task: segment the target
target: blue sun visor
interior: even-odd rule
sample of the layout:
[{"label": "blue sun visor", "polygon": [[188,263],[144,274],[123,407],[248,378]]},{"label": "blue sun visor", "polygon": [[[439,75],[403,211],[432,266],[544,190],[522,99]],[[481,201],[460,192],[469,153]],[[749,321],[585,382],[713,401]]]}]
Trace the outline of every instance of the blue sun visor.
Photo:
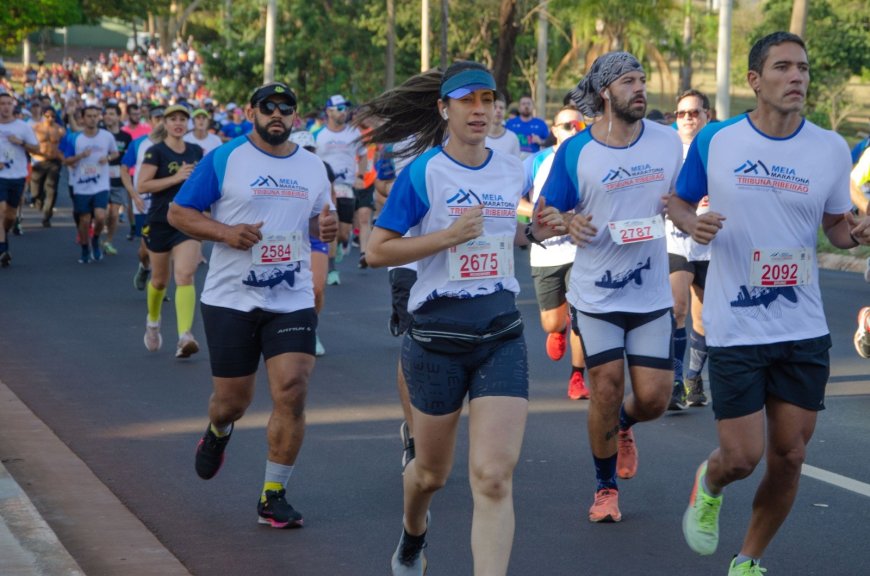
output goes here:
[{"label": "blue sun visor", "polygon": [[456,74],[443,82],[440,91],[441,97],[456,98],[460,98],[474,91],[483,89],[496,90],[496,85],[493,77],[488,71],[477,69],[466,69]]}]

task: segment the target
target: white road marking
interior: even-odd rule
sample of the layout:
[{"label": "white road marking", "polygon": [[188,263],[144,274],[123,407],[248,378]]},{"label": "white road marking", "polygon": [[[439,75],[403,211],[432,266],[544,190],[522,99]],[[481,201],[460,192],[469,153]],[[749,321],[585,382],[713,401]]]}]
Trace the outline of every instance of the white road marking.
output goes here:
[{"label": "white road marking", "polygon": [[870,498],[870,484],[864,483],[857,480],[818,468],[810,465],[804,464],[802,468],[802,474],[811,478],[822,481]]}]

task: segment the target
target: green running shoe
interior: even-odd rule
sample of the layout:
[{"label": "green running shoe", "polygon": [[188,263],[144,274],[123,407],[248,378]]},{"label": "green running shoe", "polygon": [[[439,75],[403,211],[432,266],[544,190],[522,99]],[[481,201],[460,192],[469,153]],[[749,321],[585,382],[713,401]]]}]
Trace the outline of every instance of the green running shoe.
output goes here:
[{"label": "green running shoe", "polygon": [[735,565],[736,559],[736,555],[729,567],[728,576],[761,576],[768,571],[761,567],[759,563],[754,561],[750,561],[744,562],[738,565]]},{"label": "green running shoe", "polygon": [[690,548],[697,553],[703,555],[712,555],[718,546],[719,532],[718,520],[723,496],[712,497],[705,492],[703,486],[703,481],[707,468],[707,461],[704,461],[697,470],[689,505],[684,513],[682,525],[684,537]]}]

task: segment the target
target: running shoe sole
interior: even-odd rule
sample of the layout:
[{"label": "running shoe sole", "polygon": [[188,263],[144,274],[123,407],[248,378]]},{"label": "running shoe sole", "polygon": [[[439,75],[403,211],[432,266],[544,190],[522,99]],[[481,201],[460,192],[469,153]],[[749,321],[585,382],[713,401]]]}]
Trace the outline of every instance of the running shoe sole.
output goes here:
[{"label": "running shoe sole", "polygon": [[177,349],[176,354],[176,358],[187,358],[199,351],[199,345],[195,340],[191,339],[185,342]]},{"label": "running shoe sole", "polygon": [[304,526],[304,519],[301,519],[288,522],[280,522],[270,518],[266,518],[258,515],[258,524],[267,525],[273,528],[279,529],[294,528],[300,528]]},{"label": "running shoe sole", "polygon": [[[626,431],[619,431],[617,439],[618,446],[617,457],[617,477],[621,479],[627,480],[632,478],[636,475],[638,466],[638,457],[636,443],[634,437],[633,430],[630,429]],[[630,449],[623,447],[630,445]]]}]

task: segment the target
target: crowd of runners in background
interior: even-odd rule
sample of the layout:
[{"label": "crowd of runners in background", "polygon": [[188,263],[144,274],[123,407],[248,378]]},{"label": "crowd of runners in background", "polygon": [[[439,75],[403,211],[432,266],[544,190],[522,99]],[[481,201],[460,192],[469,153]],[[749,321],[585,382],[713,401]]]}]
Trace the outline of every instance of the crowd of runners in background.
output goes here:
[{"label": "crowd of runners in background", "polygon": [[[633,478],[638,466],[633,426],[671,411],[709,404],[702,376],[708,355],[704,293],[713,291],[713,314],[723,314],[721,290],[733,271],[722,255],[711,264],[710,239],[719,234],[719,246],[741,243],[726,231],[740,226],[710,208],[707,175],[719,163],[737,161],[710,141],[741,140],[765,147],[751,128],[773,137],[825,138],[838,152],[842,142],[787,111],[788,126],[771,123],[764,95],[773,90],[764,55],[750,55],[750,82],[760,99],[757,110],[700,133],[717,119],[707,96],[696,89],[679,94],[672,111],[647,110],[643,68],[631,55],[619,52],[602,56],[549,120],[536,117],[532,97],[523,94],[513,108],[480,64],[456,63],[443,74],[414,76],[408,83],[433,88],[431,108],[410,111],[401,104],[402,87],[356,107],[342,94],[331,95],[318,110],[299,110],[291,88],[277,82],[256,89],[248,102],[215,102],[205,83],[199,54],[190,40],[165,51],[155,48],[28,68],[17,91],[5,77],[0,86],[0,267],[12,267],[23,206],[38,209],[43,227],[52,227],[58,198],[72,198],[78,261],[85,266],[118,255],[118,237],[137,242],[138,256],[130,267],[134,288],[146,293],[145,347],[152,353],[162,349],[161,312],[164,301],[174,300],[179,333],[174,356],[184,359],[200,351],[193,334],[196,270],[203,261],[201,239],[217,242],[212,258],[247,272],[238,251],[262,245],[279,255],[260,254],[242,282],[249,290],[311,284],[312,314],[267,320],[311,327],[312,341],[274,342],[231,358],[214,356],[233,344],[221,333],[253,320],[225,313],[237,303],[222,287],[228,270],[211,267],[202,300],[216,393],[209,410],[210,424],[197,450],[197,472],[206,479],[217,473],[235,421],[247,405],[237,386],[251,387],[260,353],[266,354],[276,413],[276,427],[259,508],[260,520],[275,527],[302,525],[302,516],[284,500],[300,443],[292,439],[304,427],[296,394],[306,386],[314,358],[327,352],[315,329],[328,287],[342,284],[337,265],[358,248],[357,267],[389,265],[394,309],[389,324],[394,337],[407,333],[397,370],[405,421],[402,426],[405,509],[404,530],[393,560],[394,575],[422,574],[429,501],[450,475],[449,449],[431,438],[452,435],[466,394],[476,401],[472,490],[485,503],[474,527],[475,564],[483,574],[506,571],[513,528],[509,486],[522,439],[528,382],[525,346],[512,294],[519,289],[511,266],[514,242],[528,252],[548,357],[557,362],[568,352],[567,394],[571,400],[590,400],[589,435],[597,484],[589,521],[620,522],[617,479]],[[716,450],[700,468],[683,529],[690,547],[703,555],[715,551],[722,488],[749,473],[761,457],[755,442],[733,429],[740,446]],[[233,220],[236,196],[245,185],[270,195],[285,185],[250,172],[253,166],[274,166],[283,155],[292,157],[316,195],[294,215],[283,212],[273,231]],[[851,198],[838,193],[822,203],[825,215],[847,213],[850,200],[857,214],[866,214],[870,180],[870,150],[865,139],[853,149],[853,167],[829,176],[832,190],[848,179]],[[504,376],[506,386],[494,393],[472,377],[458,396],[433,398],[420,391],[431,376],[420,371],[439,357],[446,370],[470,361],[483,377]],[[446,215],[430,211],[430,201],[459,206],[463,201],[444,192],[455,172],[482,189],[498,182],[503,199]],[[811,427],[816,412],[791,410],[815,402],[822,373],[802,376],[810,390],[767,406],[768,411]],[[805,90],[805,49],[796,37],[784,35],[766,45],[794,70],[793,90]],[[758,558],[779,524],[752,533],[730,569],[732,574],[761,574]],[[835,245],[847,248],[866,241],[865,229],[849,218],[805,222],[812,235],[821,223]],[[494,280],[475,281],[476,298],[465,298],[464,263],[491,250]],[[718,421],[755,427],[762,404],[713,406]],[[764,298],[798,301],[794,293],[727,285],[742,307],[756,306]],[[819,357],[828,352],[823,319],[794,325]],[[870,308],[861,308],[854,344],[859,356],[870,358]],[[715,370],[744,358],[726,358],[722,350],[745,342],[718,326],[712,338],[720,350]],[[603,192],[636,186],[649,192],[643,201],[623,206]],[[763,330],[751,337],[770,356],[781,352]],[[619,158],[601,183],[577,166],[606,166]],[[764,490],[782,489],[781,507],[789,508],[793,489],[765,479]],[[480,236],[485,247],[450,250],[439,241],[447,235],[456,247]],[[284,313],[302,314],[305,294],[295,293]],[[512,421],[497,444],[486,437],[505,418]],[[450,342],[437,343],[446,326],[461,326]],[[768,460],[791,479],[792,462]],[[224,180],[237,172],[254,178],[255,184]],[[625,215],[604,234],[598,232],[616,212]],[[478,343],[473,352],[456,350],[462,339]],[[801,271],[796,285],[810,284],[811,272]],[[644,292],[612,294],[633,283]],[[220,210],[214,221],[202,213]]]}]

